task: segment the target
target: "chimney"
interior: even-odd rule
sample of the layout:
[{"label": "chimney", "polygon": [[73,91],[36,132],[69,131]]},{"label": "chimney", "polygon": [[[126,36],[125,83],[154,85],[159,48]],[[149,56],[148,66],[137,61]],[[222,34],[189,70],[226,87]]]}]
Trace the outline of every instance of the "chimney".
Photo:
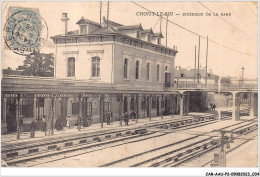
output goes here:
[{"label": "chimney", "polygon": [[62,16],[61,21],[64,22],[65,22],[65,36],[68,32],[68,24],[69,18],[67,17],[67,13],[62,13]]}]

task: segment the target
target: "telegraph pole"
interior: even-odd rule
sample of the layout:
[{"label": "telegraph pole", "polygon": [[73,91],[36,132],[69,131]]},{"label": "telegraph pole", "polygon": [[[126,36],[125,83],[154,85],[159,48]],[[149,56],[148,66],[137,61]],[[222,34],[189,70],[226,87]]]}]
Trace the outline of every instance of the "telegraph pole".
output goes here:
[{"label": "telegraph pole", "polygon": [[197,80],[199,84],[199,66],[200,52],[200,35],[199,37],[199,41],[198,54],[198,67]]},{"label": "telegraph pole", "polygon": [[[231,148],[229,143],[233,143],[234,141],[234,135],[233,137],[234,132],[232,131],[228,131],[221,129],[219,130],[213,130],[213,132],[220,132],[221,134],[221,138],[220,142],[221,144],[221,148],[219,154],[214,154],[215,157],[218,157],[213,159],[217,161],[212,161],[214,162],[210,165],[213,166],[222,167],[226,167],[226,153],[224,149],[225,144],[227,144],[227,149]],[[224,135],[228,133],[231,133],[231,136],[229,137]]]},{"label": "telegraph pole", "polygon": [[108,0],[107,11],[107,28],[108,30],[108,25],[109,21],[108,23],[109,17],[109,2]]},{"label": "telegraph pole", "polygon": [[162,25],[162,17],[160,15],[160,33],[162,33],[161,27]]},{"label": "telegraph pole", "polygon": [[195,88],[196,76],[196,44],[195,47],[195,59],[194,72],[194,86]]},{"label": "telegraph pole", "polygon": [[207,76],[208,78],[207,69],[208,55],[208,35],[207,38],[207,44],[206,57],[206,72],[205,85],[207,85]]},{"label": "telegraph pole", "polygon": [[100,1],[100,27],[102,23],[102,1]]},{"label": "telegraph pole", "polygon": [[166,48],[167,46],[167,39],[168,27],[168,15],[167,15],[166,28]]},{"label": "telegraph pole", "polygon": [[243,82],[244,78],[244,68],[245,70],[244,66],[241,67],[242,73],[242,78],[241,78]]}]

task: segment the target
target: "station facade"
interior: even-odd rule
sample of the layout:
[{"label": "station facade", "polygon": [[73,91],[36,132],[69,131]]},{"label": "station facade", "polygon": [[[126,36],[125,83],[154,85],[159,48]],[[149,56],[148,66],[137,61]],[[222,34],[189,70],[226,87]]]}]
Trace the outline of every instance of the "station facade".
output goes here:
[{"label": "station facade", "polygon": [[177,48],[171,48],[161,45],[161,39],[164,36],[160,33],[155,33],[150,29],[143,29],[141,24],[130,26],[126,26],[104,19],[102,24],[94,22],[83,17],[77,22],[78,30],[72,31],[67,31],[68,23],[68,18],[65,12],[61,18],[65,25],[65,34],[50,37],[55,44],[54,77],[15,76],[11,75],[3,75],[2,80],[2,133],[11,132],[16,131],[16,123],[19,117],[23,114],[24,130],[28,129],[28,125],[33,119],[37,120],[38,127],[41,127],[41,120],[44,115],[52,119],[54,124],[57,117],[61,116],[64,126],[66,121],[66,117],[70,115],[72,119],[72,125],[76,123],[78,115],[82,116],[83,121],[88,117],[92,117],[93,123],[97,123],[105,121],[103,111],[111,111],[113,114],[112,121],[122,120],[122,114],[134,112],[137,114],[137,119],[156,116],[167,115],[171,113],[183,115],[187,114],[189,110],[189,95],[180,93],[169,89],[174,81],[174,67]]}]

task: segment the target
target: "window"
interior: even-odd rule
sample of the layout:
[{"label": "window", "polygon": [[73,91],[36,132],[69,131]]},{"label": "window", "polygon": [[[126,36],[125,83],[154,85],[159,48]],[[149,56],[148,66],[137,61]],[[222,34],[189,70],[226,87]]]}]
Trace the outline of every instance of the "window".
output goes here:
[{"label": "window", "polygon": [[128,63],[129,61],[126,57],[124,60],[124,78],[128,78]]},{"label": "window", "polygon": [[80,25],[80,33],[86,33],[86,25]]},{"label": "window", "polygon": [[135,78],[138,79],[139,79],[140,75],[139,77],[140,74],[139,71],[140,73],[139,68],[140,70],[140,61],[137,60],[136,63],[136,73]]},{"label": "window", "polygon": [[161,108],[164,108],[165,105],[163,104],[165,103],[163,99],[161,102]]},{"label": "window", "polygon": [[100,57],[94,56],[96,57],[92,57],[92,77],[100,77]]},{"label": "window", "polygon": [[109,111],[110,110],[109,107],[109,102],[104,102],[104,111]]},{"label": "window", "polygon": [[147,80],[149,81],[151,79],[150,76],[151,78],[150,73],[150,63],[147,63]]},{"label": "window", "polygon": [[157,68],[157,76],[156,80],[159,81],[160,81],[160,65],[158,63]]},{"label": "window", "polygon": [[75,77],[75,58],[74,57],[70,57],[69,59],[68,57],[68,77]]},{"label": "window", "polygon": [[137,37],[139,40],[140,36],[140,31],[137,31]]},{"label": "window", "polygon": [[211,75],[209,73],[207,77],[211,77]]},{"label": "window", "polygon": [[185,77],[185,74],[183,73],[181,73],[181,77]]},{"label": "window", "polygon": [[152,41],[151,40],[151,35],[148,35],[148,42]]},{"label": "window", "polygon": [[161,44],[161,38],[158,38],[158,44]]},{"label": "window", "polygon": [[79,103],[72,103],[72,115],[78,115],[79,113]]}]

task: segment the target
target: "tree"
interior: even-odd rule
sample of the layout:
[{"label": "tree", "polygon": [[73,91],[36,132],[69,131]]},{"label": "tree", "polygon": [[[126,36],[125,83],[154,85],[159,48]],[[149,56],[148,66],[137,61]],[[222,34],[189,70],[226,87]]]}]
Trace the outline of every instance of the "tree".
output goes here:
[{"label": "tree", "polygon": [[19,67],[15,70],[22,70],[22,75],[33,76],[52,77],[54,76],[54,60],[53,53],[48,54],[40,53],[35,53],[35,54],[27,56],[23,63],[23,65],[17,66]]}]

